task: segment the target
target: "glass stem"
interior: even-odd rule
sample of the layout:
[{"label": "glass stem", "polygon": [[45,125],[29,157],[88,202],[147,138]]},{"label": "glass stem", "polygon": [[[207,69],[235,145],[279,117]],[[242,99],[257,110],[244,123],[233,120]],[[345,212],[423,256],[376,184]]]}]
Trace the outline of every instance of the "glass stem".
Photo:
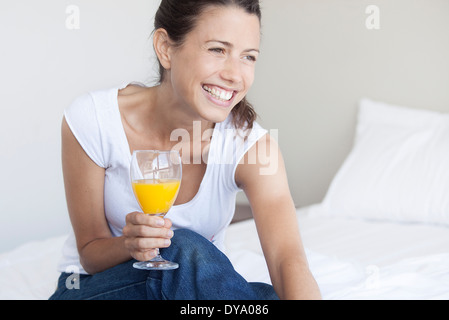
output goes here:
[{"label": "glass stem", "polygon": [[160,253],[159,248],[154,249],[156,250],[156,256],[152,259],[150,260],[153,261],[161,261],[165,260],[161,257]]}]

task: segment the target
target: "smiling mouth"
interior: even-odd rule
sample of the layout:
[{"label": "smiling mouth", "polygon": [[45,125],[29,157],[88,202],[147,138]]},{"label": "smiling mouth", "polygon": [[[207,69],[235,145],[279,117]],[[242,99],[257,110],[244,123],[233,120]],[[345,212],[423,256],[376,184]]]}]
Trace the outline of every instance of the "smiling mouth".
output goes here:
[{"label": "smiling mouth", "polygon": [[204,90],[210,95],[214,98],[224,102],[227,102],[231,100],[234,95],[234,91],[229,91],[222,88],[216,86],[204,85],[202,86],[203,90]]}]

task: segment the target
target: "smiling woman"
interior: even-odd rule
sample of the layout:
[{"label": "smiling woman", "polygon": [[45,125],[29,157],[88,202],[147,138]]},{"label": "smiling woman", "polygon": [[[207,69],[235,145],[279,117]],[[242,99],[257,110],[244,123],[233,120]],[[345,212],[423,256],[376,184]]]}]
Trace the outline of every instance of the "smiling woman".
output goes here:
[{"label": "smiling woman", "polygon": [[[245,98],[253,83],[260,42],[260,8],[257,0],[202,1],[184,1],[162,0],[155,22],[153,45],[160,64],[160,83],[152,87],[131,84],[124,87],[92,92],[79,98],[65,110],[62,128],[62,160],[67,203],[74,232],[65,244],[59,285],[52,299],[278,299],[320,298],[319,290],[309,270],[298,229],[295,210],[289,189],[284,165],[276,143],[255,120],[256,114]],[[176,148],[177,142],[170,139],[175,130],[186,132],[191,138],[182,150],[182,178],[176,202],[164,218],[143,214],[134,196],[129,178],[131,154],[136,150],[170,150]],[[250,202],[273,285],[248,282],[237,273],[223,251],[225,231],[233,218],[237,192],[244,190]],[[179,268],[172,271],[153,271],[132,269],[133,260],[146,261],[155,257],[158,247],[165,258],[179,263]],[[80,271],[79,290],[69,290],[66,285],[70,274],[65,271],[74,266]],[[260,172],[271,163],[265,161],[261,150],[274,150],[276,170],[267,175]],[[198,146],[209,161],[191,161],[189,151]],[[249,154],[256,154],[255,161],[241,161]],[[217,159],[233,159],[223,164]],[[204,136],[211,136],[211,141],[203,140]],[[204,135],[211,130],[213,135]]]},{"label": "smiling woman", "polygon": [[[261,10],[258,1],[248,0],[220,0],[178,1],[162,1],[161,5],[155,17],[155,28],[165,30],[175,46],[182,46],[187,39],[186,35],[191,33],[192,29],[198,29],[205,32],[210,31],[206,28],[196,28],[202,21],[199,19],[200,13],[208,13],[202,16],[209,18],[211,23],[207,24],[208,28],[213,26],[219,29],[220,25],[213,20],[220,19],[226,20],[226,24],[222,31],[230,34],[232,38],[236,35],[245,35],[249,37],[249,41],[241,39],[243,44],[250,44],[254,41],[253,48],[248,47],[243,49],[241,58],[248,60],[249,64],[254,64],[257,58],[259,52],[260,32]],[[232,110],[233,117],[232,121],[238,127],[248,126],[250,129],[257,116],[252,106],[247,100],[245,95],[238,102]],[[235,49],[232,43],[226,41],[227,37],[221,38],[213,38],[218,35],[213,32],[209,32],[210,38],[205,38],[204,49],[216,54],[217,57],[227,55],[231,49]],[[215,10],[213,10],[222,7],[230,7],[236,9],[237,13],[248,13],[252,18],[254,27],[259,30],[258,35],[256,35],[248,29],[250,27],[245,20],[241,20],[239,15],[224,17]],[[160,79],[161,84],[164,81],[167,74],[167,69],[159,61]]]}]

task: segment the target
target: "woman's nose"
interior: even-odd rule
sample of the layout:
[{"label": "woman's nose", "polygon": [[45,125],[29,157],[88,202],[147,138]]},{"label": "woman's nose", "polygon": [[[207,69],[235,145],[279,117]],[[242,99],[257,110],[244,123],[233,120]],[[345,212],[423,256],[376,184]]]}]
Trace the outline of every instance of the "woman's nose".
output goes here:
[{"label": "woman's nose", "polygon": [[239,58],[229,57],[227,58],[222,70],[221,75],[223,79],[230,82],[234,84],[241,83],[243,78],[242,73],[240,62]]}]

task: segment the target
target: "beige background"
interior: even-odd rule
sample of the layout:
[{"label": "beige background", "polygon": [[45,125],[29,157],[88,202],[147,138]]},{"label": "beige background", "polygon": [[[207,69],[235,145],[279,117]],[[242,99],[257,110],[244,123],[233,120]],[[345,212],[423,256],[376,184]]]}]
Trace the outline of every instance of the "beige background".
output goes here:
[{"label": "beige background", "polygon": [[[298,207],[321,201],[333,176],[351,148],[358,99],[362,96],[393,103],[444,111],[449,111],[449,1],[445,0],[263,0],[263,33],[262,54],[257,66],[257,80],[249,96],[260,114],[260,123],[268,129],[279,129],[279,141],[286,161],[292,193]],[[0,252],[29,241],[65,234],[70,227],[65,202],[60,161],[60,124],[63,109],[76,97],[87,91],[115,86],[125,81],[135,80],[150,83],[154,75],[154,60],[149,37],[152,27],[152,20],[159,1],[139,0],[122,1],[100,0],[25,0],[4,2],[0,11],[0,96],[1,100],[0,135]],[[380,10],[380,30],[368,30],[364,24],[368,16],[365,12],[367,5],[377,5]],[[70,4],[79,7],[79,29],[70,30],[66,23],[70,15],[65,11]]]}]

